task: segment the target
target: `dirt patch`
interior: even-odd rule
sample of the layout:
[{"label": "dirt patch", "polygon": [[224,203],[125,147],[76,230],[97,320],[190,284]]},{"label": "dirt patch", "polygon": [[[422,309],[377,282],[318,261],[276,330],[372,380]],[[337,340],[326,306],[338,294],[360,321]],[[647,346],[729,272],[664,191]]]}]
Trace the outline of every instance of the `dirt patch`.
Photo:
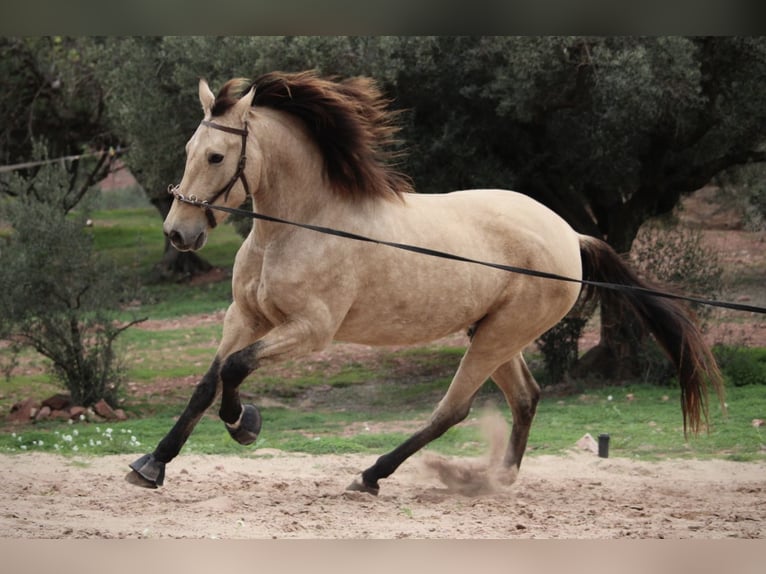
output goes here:
[{"label": "dirt patch", "polygon": [[142,489],[123,481],[131,455],[71,459],[52,454],[0,455],[0,538],[225,538],[229,539],[310,538],[762,538],[766,533],[766,463],[738,463],[723,461],[675,461],[652,463],[621,459],[600,459],[591,454],[528,457],[515,483],[474,497],[446,488],[425,464],[426,455],[418,455],[403,465],[391,478],[382,481],[379,497],[344,490],[356,473],[376,460],[371,455],[299,455],[263,450],[257,457],[181,456],[169,466],[165,486],[157,490]]}]

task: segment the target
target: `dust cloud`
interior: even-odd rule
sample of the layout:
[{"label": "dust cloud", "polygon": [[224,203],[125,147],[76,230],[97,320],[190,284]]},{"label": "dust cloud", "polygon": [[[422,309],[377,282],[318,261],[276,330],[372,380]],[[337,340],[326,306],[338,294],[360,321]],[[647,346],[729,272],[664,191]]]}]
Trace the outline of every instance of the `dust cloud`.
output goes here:
[{"label": "dust cloud", "polygon": [[494,405],[489,404],[480,412],[480,426],[482,437],[487,444],[487,451],[483,456],[475,458],[452,458],[426,452],[421,459],[425,474],[437,477],[451,492],[467,496],[477,496],[495,493],[508,488],[515,482],[517,475],[517,468],[505,469],[502,463],[510,431],[507,423],[503,416]]}]

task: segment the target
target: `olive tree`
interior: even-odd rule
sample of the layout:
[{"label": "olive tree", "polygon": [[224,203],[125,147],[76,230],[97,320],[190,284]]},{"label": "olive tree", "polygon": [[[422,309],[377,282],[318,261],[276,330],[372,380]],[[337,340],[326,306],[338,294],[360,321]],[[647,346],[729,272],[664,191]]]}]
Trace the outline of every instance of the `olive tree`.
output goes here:
[{"label": "olive tree", "polygon": [[[412,149],[409,171],[420,190],[438,192],[461,187],[492,186],[515,189],[542,201],[569,221],[578,231],[603,238],[619,252],[628,253],[643,222],[672,210],[683,195],[695,191],[729,169],[766,160],[766,38],[713,37],[442,37],[402,39],[399,54],[402,64],[396,80],[396,94],[401,105],[412,110],[408,134]],[[634,360],[637,325],[615,309],[601,306],[601,341],[589,358],[592,368],[605,374],[618,376],[641,369]]]}]

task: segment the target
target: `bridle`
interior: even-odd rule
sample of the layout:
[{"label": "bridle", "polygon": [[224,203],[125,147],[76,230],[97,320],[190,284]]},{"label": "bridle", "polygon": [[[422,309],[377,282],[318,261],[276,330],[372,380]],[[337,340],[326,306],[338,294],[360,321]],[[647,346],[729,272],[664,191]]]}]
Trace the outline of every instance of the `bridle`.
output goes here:
[{"label": "bridle", "polygon": [[242,139],[240,155],[236,172],[224,187],[222,188],[210,198],[205,200],[198,199],[195,195],[185,196],[178,191],[179,185],[169,185],[168,189],[168,193],[174,196],[178,201],[203,208],[210,227],[214,229],[217,225],[213,212],[210,208],[222,195],[227,201],[229,193],[237,181],[240,179],[247,195],[250,195],[249,185],[244,174],[244,170],[246,162],[246,148],[248,133],[247,122],[242,129],[229,127],[206,120],[202,120],[201,124],[214,129],[241,136]]}]

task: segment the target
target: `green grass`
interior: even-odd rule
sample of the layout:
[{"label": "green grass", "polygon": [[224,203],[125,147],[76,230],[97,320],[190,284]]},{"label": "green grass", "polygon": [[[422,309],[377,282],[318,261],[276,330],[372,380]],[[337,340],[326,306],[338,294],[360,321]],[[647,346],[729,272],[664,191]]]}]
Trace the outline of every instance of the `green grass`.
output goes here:
[{"label": "green grass", "polygon": [[[152,206],[121,209],[97,210],[92,213],[94,246],[97,251],[108,254],[109,258],[122,266],[126,266],[136,271],[140,277],[148,278],[154,265],[160,261],[164,250],[164,238],[162,228],[162,221],[157,210]],[[230,268],[233,264],[235,254],[243,241],[232,225],[220,225],[210,235],[206,245],[200,255],[216,267]]]},{"label": "green grass", "polygon": [[[651,460],[676,457],[718,457],[740,460],[766,459],[766,437],[761,429],[753,426],[752,420],[766,416],[766,394],[761,387],[727,388],[728,415],[724,416],[717,399],[710,400],[710,430],[684,439],[678,389],[645,385],[613,387],[565,399],[543,401],[530,436],[530,444],[536,453],[557,453],[570,446],[587,432],[595,438],[602,433],[610,434],[610,455]],[[628,400],[627,395],[632,395],[634,400]]]},{"label": "green grass", "polygon": [[[601,432],[611,435],[610,456],[648,460],[675,458],[722,458],[741,461],[766,460],[764,431],[750,424],[754,418],[765,418],[766,396],[758,387],[729,388],[727,418],[722,415],[717,405],[711,407],[711,432],[684,439],[677,393],[641,384],[631,387],[610,387],[583,395],[561,398],[547,398],[542,401],[530,437],[528,455],[560,454],[574,447],[576,441],[588,432],[596,438]],[[430,409],[423,408],[403,413],[377,411],[369,405],[359,404],[357,409],[341,411],[291,408],[261,408],[265,425],[255,447],[240,447],[230,439],[223,426],[212,412],[203,417],[184,449],[186,453],[250,456],[258,454],[258,447],[315,454],[332,453],[382,453],[394,448],[409,436],[410,431],[401,430],[403,420],[411,427],[427,419]],[[11,453],[38,451],[68,454],[132,454],[151,451],[172,425],[182,405],[175,403],[155,406],[155,412],[127,422],[109,424],[48,422],[0,434],[0,452]],[[479,405],[468,419],[429,445],[428,449],[448,455],[475,456],[486,451],[487,443],[478,423],[481,409]],[[360,423],[373,422],[382,430],[369,433]]]}]

